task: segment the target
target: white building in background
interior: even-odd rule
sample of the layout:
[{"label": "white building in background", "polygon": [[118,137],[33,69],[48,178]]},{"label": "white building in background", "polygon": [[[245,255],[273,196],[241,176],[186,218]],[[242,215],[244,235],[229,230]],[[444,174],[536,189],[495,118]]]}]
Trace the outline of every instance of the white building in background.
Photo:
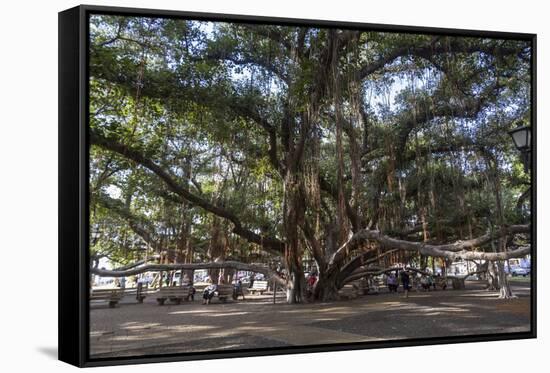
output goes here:
[{"label": "white building in background", "polygon": [[450,275],[465,275],[470,272],[472,272],[476,270],[476,266],[475,264],[470,262],[471,261],[456,261],[451,264],[447,269],[447,274]]}]

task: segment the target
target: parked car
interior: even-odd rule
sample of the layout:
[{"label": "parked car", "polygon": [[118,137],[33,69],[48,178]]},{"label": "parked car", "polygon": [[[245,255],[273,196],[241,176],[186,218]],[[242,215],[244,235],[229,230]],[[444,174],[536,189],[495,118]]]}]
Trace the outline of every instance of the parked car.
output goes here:
[{"label": "parked car", "polygon": [[521,276],[525,277],[529,275],[530,275],[530,268],[520,267],[512,267],[510,271],[511,275],[514,276]]}]

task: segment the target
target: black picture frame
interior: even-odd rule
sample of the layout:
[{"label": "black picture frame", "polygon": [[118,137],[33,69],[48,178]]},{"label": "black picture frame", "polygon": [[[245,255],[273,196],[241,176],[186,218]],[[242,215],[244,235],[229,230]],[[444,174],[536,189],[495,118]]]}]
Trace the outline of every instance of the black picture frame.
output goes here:
[{"label": "black picture frame", "polygon": [[[537,136],[536,105],[536,76],[537,38],[535,34],[376,24],[318,20],[265,17],[163,10],[82,5],[59,13],[59,128],[59,245],[58,249],[59,277],[59,334],[59,360],[80,367],[227,358],[381,348],[536,338],[537,276],[536,218],[537,214],[536,191],[537,168],[536,149]],[[458,36],[469,36],[530,41],[532,47],[531,72],[531,120],[533,150],[530,156],[532,184],[531,192],[532,212],[531,237],[532,241],[531,312],[531,330],[526,332],[469,336],[451,336],[443,338],[425,338],[391,341],[369,342],[246,350],[224,351],[115,358],[90,358],[88,341],[89,331],[89,260],[88,256],[89,226],[88,178],[89,168],[88,107],[88,18],[90,14],[101,14],[154,17],[301,26],[334,27],[349,29]]]}]

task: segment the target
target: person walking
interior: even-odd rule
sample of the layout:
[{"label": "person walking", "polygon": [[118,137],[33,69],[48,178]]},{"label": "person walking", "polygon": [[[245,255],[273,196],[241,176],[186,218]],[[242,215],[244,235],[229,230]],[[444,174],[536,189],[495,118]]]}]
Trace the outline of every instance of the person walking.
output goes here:
[{"label": "person walking", "polygon": [[401,273],[401,281],[403,286],[405,297],[408,297],[408,293],[410,286],[410,277],[406,270],[403,270]]}]

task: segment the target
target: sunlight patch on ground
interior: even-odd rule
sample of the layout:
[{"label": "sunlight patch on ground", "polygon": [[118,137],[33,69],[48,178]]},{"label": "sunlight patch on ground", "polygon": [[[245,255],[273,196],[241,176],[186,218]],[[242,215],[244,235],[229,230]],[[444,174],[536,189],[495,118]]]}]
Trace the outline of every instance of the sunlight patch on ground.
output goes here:
[{"label": "sunlight patch on ground", "polygon": [[337,321],[341,319],[338,318],[317,318],[310,320],[316,322],[327,321]]},{"label": "sunlight patch on ground", "polygon": [[488,293],[483,293],[471,294],[473,293],[463,294],[458,295],[456,296],[468,298],[469,297],[476,298],[480,298],[499,299],[497,298],[499,294],[496,292],[486,292]]},{"label": "sunlight patch on ground", "polygon": [[150,329],[154,327],[161,326],[161,324],[159,323],[144,323],[132,322],[128,322],[123,324],[120,326],[124,329],[131,330]]},{"label": "sunlight patch on ground", "polygon": [[[336,312],[345,313],[350,312],[351,308],[349,307],[333,307],[331,308],[315,308],[307,309],[307,312],[314,313],[326,313],[333,312],[338,313]],[[286,313],[293,314],[297,313],[299,314],[303,314],[305,310],[302,308],[298,308],[296,309],[279,311],[282,313]]]},{"label": "sunlight patch on ground", "polygon": [[385,302],[379,304],[381,305],[394,306],[398,306],[403,304],[400,302],[394,301],[390,301],[392,302]]},{"label": "sunlight patch on ground", "polygon": [[[202,315],[206,313],[215,313],[220,311],[214,309],[210,310],[202,308],[200,309],[193,310],[177,311],[170,312],[167,314],[174,315],[189,314],[193,314]],[[232,313],[230,310],[228,313]]]},{"label": "sunlight patch on ground", "polygon": [[275,331],[285,330],[285,328],[274,326],[240,326],[242,327],[237,327],[233,328],[233,330],[246,333],[247,332],[260,332],[260,331],[264,333],[277,332]]},{"label": "sunlight patch on ground", "polygon": [[188,325],[178,325],[164,326],[162,329],[169,331],[192,332],[201,331],[214,329],[218,327],[214,326],[208,325],[192,325],[186,324]]},{"label": "sunlight patch on ground", "polygon": [[235,344],[231,345],[227,345],[218,347],[213,349],[214,350],[218,350],[233,349],[242,348],[243,346],[243,344]]},{"label": "sunlight patch on ground", "polygon": [[250,312],[244,311],[243,312],[239,312],[221,313],[213,313],[202,315],[200,316],[209,317],[227,317],[240,316],[250,314]]},{"label": "sunlight patch on ground", "polygon": [[467,309],[452,307],[423,307],[419,308],[419,311],[423,313],[436,312],[441,312],[439,313],[446,312],[469,312],[469,310]]},{"label": "sunlight patch on ground", "polygon": [[225,330],[217,332],[209,332],[206,334],[210,337],[225,337],[230,336],[234,334],[236,334],[236,329],[231,329],[233,330]]},{"label": "sunlight patch on ground", "polygon": [[404,299],[408,299],[423,298],[429,298],[432,296],[429,294],[412,294],[414,295],[409,295],[409,297]]},{"label": "sunlight patch on ground", "polygon": [[98,330],[96,331],[91,331],[90,333],[90,337],[98,337],[106,335],[110,335],[114,334],[114,331]]}]

